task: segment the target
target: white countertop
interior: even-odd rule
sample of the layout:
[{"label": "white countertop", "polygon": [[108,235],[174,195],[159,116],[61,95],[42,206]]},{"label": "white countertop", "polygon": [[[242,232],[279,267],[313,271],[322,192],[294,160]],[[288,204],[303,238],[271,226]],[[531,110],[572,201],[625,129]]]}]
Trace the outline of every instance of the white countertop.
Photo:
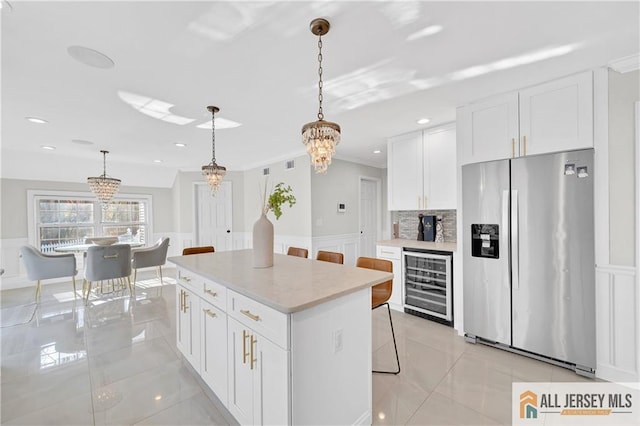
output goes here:
[{"label": "white countertop", "polygon": [[278,254],[274,254],[274,266],[270,268],[252,268],[252,250],[238,250],[183,256],[170,257],[167,260],[181,267],[227,287],[232,290],[284,313],[297,312],[356,291],[381,283],[393,278],[393,274],[385,272]]},{"label": "white countertop", "polygon": [[439,243],[425,241],[421,241],[405,239],[392,239],[390,240],[377,241],[377,245],[384,246],[408,248],[429,250],[451,252],[456,252],[457,248],[457,244],[449,242]]}]

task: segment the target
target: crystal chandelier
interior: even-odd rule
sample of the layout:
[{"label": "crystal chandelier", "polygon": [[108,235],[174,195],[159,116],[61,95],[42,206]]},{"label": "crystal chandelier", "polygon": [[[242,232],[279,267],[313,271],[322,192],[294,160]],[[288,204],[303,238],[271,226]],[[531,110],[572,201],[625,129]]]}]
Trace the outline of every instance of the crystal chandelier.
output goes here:
[{"label": "crystal chandelier", "polygon": [[318,120],[304,125],[302,129],[302,139],[307,151],[311,158],[311,162],[314,166],[316,173],[326,173],[328,167],[331,163],[331,158],[335,151],[335,146],[339,144],[341,135],[340,125],[332,122],[325,121],[322,106],[323,96],[322,92],[323,84],[322,75],[323,71],[322,64],[322,36],[328,33],[330,26],[329,22],[325,19],[317,18],[312,21],[310,25],[310,29],[313,34],[318,36],[318,45],[319,51],[318,58],[319,66],[318,70],[319,78],[319,94],[318,98],[319,102]]},{"label": "crystal chandelier", "polygon": [[207,165],[202,166],[202,173],[206,178],[211,190],[211,195],[215,194],[226,173],[226,168],[222,166],[217,165],[215,155],[215,113],[219,112],[219,108],[215,106],[208,106],[207,109],[212,113],[212,161]]},{"label": "crystal chandelier", "polygon": [[87,182],[91,190],[102,204],[105,209],[107,205],[118,192],[121,180],[119,179],[108,177],[106,173],[106,155],[109,151],[102,150],[100,151],[103,155],[103,175],[96,177],[88,177]]}]

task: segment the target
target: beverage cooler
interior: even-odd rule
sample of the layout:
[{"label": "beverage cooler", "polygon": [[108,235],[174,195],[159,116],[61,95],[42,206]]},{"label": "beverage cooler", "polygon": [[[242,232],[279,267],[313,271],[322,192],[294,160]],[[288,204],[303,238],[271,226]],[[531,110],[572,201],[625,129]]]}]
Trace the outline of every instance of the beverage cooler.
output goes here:
[{"label": "beverage cooler", "polygon": [[413,251],[405,249],[403,255],[405,296],[404,305],[405,312],[420,316],[452,326],[453,322],[452,291],[452,253],[436,253],[420,251]]}]

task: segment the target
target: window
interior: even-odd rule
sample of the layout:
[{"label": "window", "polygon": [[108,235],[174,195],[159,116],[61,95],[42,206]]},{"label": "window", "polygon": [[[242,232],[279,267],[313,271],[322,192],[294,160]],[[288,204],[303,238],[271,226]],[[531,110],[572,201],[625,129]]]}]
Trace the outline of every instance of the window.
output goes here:
[{"label": "window", "polygon": [[50,252],[58,247],[84,243],[85,238],[97,236],[116,236],[122,241],[138,241],[145,243],[150,232],[149,215],[151,200],[151,196],[119,196],[104,209],[96,199],[91,196],[82,194],[65,194],[29,191],[29,202],[33,204],[34,222],[35,228],[31,239],[42,252]]}]

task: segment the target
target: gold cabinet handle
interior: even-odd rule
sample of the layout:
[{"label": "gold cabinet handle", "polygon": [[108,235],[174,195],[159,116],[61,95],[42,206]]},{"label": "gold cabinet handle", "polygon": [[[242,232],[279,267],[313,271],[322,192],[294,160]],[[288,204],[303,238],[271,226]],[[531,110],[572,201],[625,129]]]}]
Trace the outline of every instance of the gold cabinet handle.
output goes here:
[{"label": "gold cabinet handle", "polygon": [[512,149],[512,158],[515,158],[515,138],[513,138],[511,139]]},{"label": "gold cabinet handle", "polygon": [[184,295],[184,312],[186,313],[189,308],[189,306],[187,304],[187,299],[188,295],[185,290]]},{"label": "gold cabinet handle", "polygon": [[215,313],[209,309],[203,309],[204,313],[206,313],[209,317],[214,318],[217,316],[216,313]]},{"label": "gold cabinet handle", "polygon": [[182,276],[181,279],[186,282],[190,282],[191,280],[192,279],[187,276]]},{"label": "gold cabinet handle", "polygon": [[252,314],[249,310],[240,310],[240,312],[251,319],[255,321],[259,321],[261,320],[259,316],[257,315]]},{"label": "gold cabinet handle", "polygon": [[213,297],[217,297],[217,292],[213,291],[209,289],[205,289],[204,292],[212,296]]},{"label": "gold cabinet handle", "polygon": [[258,364],[257,363],[257,357],[254,357],[254,346],[257,342],[257,340],[252,334],[251,338],[250,349],[250,369],[254,370],[254,363]]},{"label": "gold cabinet handle", "polygon": [[427,210],[427,203],[428,199],[427,196],[424,196],[424,210]]},{"label": "gold cabinet handle", "polygon": [[395,253],[391,251],[381,250],[381,253],[384,254],[394,255]]},{"label": "gold cabinet handle", "polygon": [[106,259],[113,259],[118,258],[118,254],[116,253],[117,254],[109,255],[104,255],[103,258]]},{"label": "gold cabinet handle", "polygon": [[523,156],[526,156],[526,136],[523,136]]},{"label": "gold cabinet handle", "polygon": [[180,311],[183,312],[184,312],[184,291],[182,290],[180,290]]},{"label": "gold cabinet handle", "polygon": [[247,358],[249,355],[249,354],[246,349],[246,340],[249,336],[249,334],[245,331],[247,330],[243,330],[243,364],[246,364],[247,362]]},{"label": "gold cabinet handle", "polygon": [[421,207],[421,198],[419,195],[417,198],[418,209],[422,208]]}]

